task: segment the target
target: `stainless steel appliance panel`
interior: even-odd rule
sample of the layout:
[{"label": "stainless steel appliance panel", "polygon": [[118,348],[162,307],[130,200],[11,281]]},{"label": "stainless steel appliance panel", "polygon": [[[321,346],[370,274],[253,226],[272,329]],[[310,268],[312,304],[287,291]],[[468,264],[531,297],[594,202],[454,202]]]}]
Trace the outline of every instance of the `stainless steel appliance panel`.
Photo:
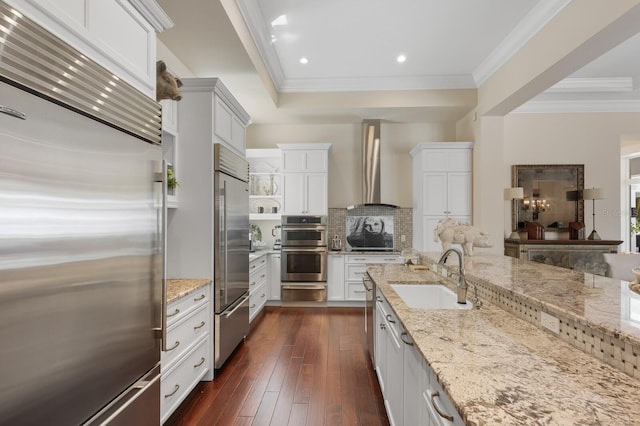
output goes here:
[{"label": "stainless steel appliance panel", "polygon": [[327,282],[326,268],[327,256],[327,251],[326,247],[312,248],[292,248],[282,247],[281,252],[281,281],[286,282]]},{"label": "stainless steel appliance panel", "polygon": [[248,236],[249,226],[248,183],[216,171],[214,178],[214,183],[216,190],[215,198],[214,227],[217,232],[214,249],[215,263],[214,289],[215,295],[215,313],[220,313],[226,309],[247,291],[249,287],[249,278],[248,261],[250,250]]},{"label": "stainless steel appliance panel", "polygon": [[219,314],[215,315],[214,323],[216,340],[214,350],[214,369],[220,369],[241,341],[245,338],[249,331],[249,294],[247,290],[238,301]]},{"label": "stainless steel appliance panel", "polygon": [[325,225],[309,225],[307,226],[285,226],[281,227],[282,237],[281,245],[289,247],[327,247],[327,229]]},{"label": "stainless steel appliance panel", "polygon": [[0,199],[0,342],[0,362],[3,372],[0,384],[0,419],[7,424],[79,424],[87,420],[157,365],[160,360],[160,341],[156,332],[160,325],[162,248],[160,235],[162,183],[155,182],[162,171],[162,153],[160,148],[4,83],[0,83],[0,98],[3,104],[26,113],[26,121],[0,113]]},{"label": "stainless steel appliance panel", "polygon": [[281,287],[281,298],[282,302],[327,302],[327,284],[317,284],[305,282],[306,283],[284,283]]}]

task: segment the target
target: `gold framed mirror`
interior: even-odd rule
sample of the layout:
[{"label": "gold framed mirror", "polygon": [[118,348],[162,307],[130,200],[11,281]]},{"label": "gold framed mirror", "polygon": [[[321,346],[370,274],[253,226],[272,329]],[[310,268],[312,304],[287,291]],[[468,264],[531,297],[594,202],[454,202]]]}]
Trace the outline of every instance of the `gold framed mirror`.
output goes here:
[{"label": "gold framed mirror", "polygon": [[569,222],[584,222],[584,204],[582,193],[584,186],[584,165],[577,165],[556,164],[551,165],[512,165],[512,187],[522,187],[524,191],[524,200],[514,200],[513,205],[517,208],[518,225],[516,222],[516,210],[512,207],[511,217],[512,229],[526,230],[528,222],[536,222],[542,225],[547,231],[568,231]]}]

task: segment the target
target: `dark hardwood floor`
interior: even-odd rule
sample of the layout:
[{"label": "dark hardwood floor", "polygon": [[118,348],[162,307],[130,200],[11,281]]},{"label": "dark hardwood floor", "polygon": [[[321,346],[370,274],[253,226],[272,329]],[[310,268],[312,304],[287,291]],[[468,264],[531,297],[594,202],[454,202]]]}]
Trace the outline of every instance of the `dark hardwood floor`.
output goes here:
[{"label": "dark hardwood floor", "polygon": [[246,340],[238,349],[214,381],[200,383],[164,425],[275,425],[367,425],[389,425],[378,383],[367,351],[362,308],[287,308],[266,307],[264,316],[252,330]]}]

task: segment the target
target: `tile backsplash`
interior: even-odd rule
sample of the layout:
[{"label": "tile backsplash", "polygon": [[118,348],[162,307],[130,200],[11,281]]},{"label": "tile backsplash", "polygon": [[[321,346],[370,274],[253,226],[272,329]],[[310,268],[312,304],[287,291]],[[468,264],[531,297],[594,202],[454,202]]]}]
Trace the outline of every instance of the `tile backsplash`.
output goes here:
[{"label": "tile backsplash", "polygon": [[346,220],[347,216],[394,216],[394,250],[399,252],[406,248],[412,248],[412,208],[395,208],[380,206],[364,206],[348,210],[345,208],[330,208],[328,218],[328,236],[329,242],[336,234],[343,242],[343,248],[346,247]]}]

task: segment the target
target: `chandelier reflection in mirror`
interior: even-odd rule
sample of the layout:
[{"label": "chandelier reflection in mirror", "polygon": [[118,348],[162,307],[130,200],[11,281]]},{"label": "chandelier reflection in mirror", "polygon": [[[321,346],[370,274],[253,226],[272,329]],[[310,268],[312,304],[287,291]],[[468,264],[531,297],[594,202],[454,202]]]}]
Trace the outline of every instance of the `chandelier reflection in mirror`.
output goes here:
[{"label": "chandelier reflection in mirror", "polygon": [[523,210],[532,212],[532,220],[537,220],[540,212],[544,212],[551,207],[550,206],[546,199],[541,199],[540,196],[539,191],[534,190],[532,198],[526,197],[522,200]]}]

